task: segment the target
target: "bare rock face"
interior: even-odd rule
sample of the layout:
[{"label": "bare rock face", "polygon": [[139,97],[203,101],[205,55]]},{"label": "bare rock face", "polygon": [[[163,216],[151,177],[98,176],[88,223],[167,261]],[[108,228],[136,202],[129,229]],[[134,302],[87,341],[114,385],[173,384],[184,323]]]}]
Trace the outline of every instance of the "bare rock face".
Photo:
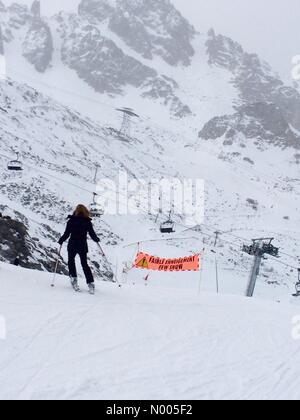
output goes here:
[{"label": "bare rock face", "polygon": [[30,12],[27,6],[16,3],[14,3],[10,6],[9,6],[7,10],[9,15],[9,26],[14,27],[12,28],[18,29],[25,25],[30,20],[31,16]]},{"label": "bare rock face", "polygon": [[142,63],[138,60],[126,54],[111,40],[103,36],[99,28],[95,25],[87,22],[80,17],[74,14],[70,15],[66,15],[62,13],[57,18],[59,25],[59,32],[63,40],[61,54],[63,62],[69,67],[76,71],[80,78],[84,80],[99,93],[120,94],[124,94],[124,87],[131,86],[141,89],[142,96],[160,100],[167,106],[169,106],[173,115],[182,117],[191,114],[189,107],[183,103],[176,94],[176,90],[179,90],[179,86],[174,80],[159,75],[156,70]]},{"label": "bare rock face", "polygon": [[247,54],[240,45],[229,38],[221,35],[216,35],[214,31],[210,29],[206,45],[209,64],[225,68],[233,74],[232,82],[239,91],[242,104],[249,104],[265,102],[266,103],[272,103],[279,107],[286,121],[296,128],[300,130],[300,95],[298,91],[292,87],[286,86],[272,70],[268,64],[260,60],[256,54]]},{"label": "bare rock face", "polygon": [[[0,251],[0,256],[1,260],[12,264],[14,264],[17,259],[19,265],[25,268],[41,270],[52,271],[55,263],[56,257],[54,250],[47,249],[41,244],[37,238],[33,238],[31,237],[25,224],[19,220],[15,220],[9,217],[0,216],[0,234],[1,238]],[[59,273],[66,274],[67,272],[65,264],[61,264],[58,271]]]},{"label": "bare rock face", "polygon": [[206,43],[209,65],[224,68],[232,73],[232,82],[239,93],[240,103],[235,107],[237,112],[231,115],[217,116],[207,123],[199,133],[199,137],[206,140],[224,137],[225,144],[233,144],[235,139],[242,137],[249,139],[261,141],[285,148],[290,147],[300,148],[300,140],[298,132],[300,128],[300,95],[296,88],[285,86],[268,64],[260,60],[257,55],[245,52],[241,46],[229,38],[217,34],[210,29]]},{"label": "bare rock face", "polygon": [[52,60],[53,48],[53,44],[52,35],[49,26],[44,22],[40,19],[34,17],[31,25],[28,31],[25,39],[23,43],[23,54],[26,59],[35,67],[38,72],[42,73],[46,71],[50,64]]},{"label": "bare rock face", "polygon": [[164,76],[158,77],[157,75],[155,78],[151,78],[147,80],[143,83],[143,88],[146,88],[146,91],[141,95],[145,98],[155,99],[159,99],[163,100],[164,104],[170,108],[171,112],[175,117],[179,118],[183,118],[191,114],[191,110],[188,106],[183,104],[179,98],[174,95],[174,91],[179,90],[179,86],[174,80]]},{"label": "bare rock face", "polygon": [[31,13],[35,18],[40,19],[41,17],[41,7],[40,0],[34,0],[31,7]]},{"label": "bare rock face", "polygon": [[177,11],[169,0],[92,0],[82,0],[79,6],[79,14],[87,18],[93,23],[108,20],[110,29],[126,42],[126,44],[147,59],[152,59],[154,55],[161,56],[169,65],[179,65],[177,64],[189,65],[194,52],[191,42],[195,34],[195,30],[181,14]]},{"label": "bare rock face", "polygon": [[243,106],[237,109],[236,114],[217,117],[208,122],[200,132],[199,137],[204,140],[224,138],[225,144],[233,144],[236,139],[240,139],[241,136],[246,139],[253,140],[262,140],[269,143],[283,148],[292,147],[300,150],[300,137],[291,128],[280,108],[274,104],[269,104],[262,102]]},{"label": "bare rock face", "polygon": [[[112,93],[117,94],[122,93],[122,87],[127,84],[138,87],[149,77],[155,77],[156,72],[133,58],[128,56],[110,40],[102,36],[100,30],[96,27],[88,24],[83,26],[80,20],[75,15],[71,15],[67,25],[63,25],[63,32],[62,58],[63,62],[71,68],[77,71],[78,75],[94,88],[97,91],[103,93]],[[79,25],[80,31],[74,30]]]}]

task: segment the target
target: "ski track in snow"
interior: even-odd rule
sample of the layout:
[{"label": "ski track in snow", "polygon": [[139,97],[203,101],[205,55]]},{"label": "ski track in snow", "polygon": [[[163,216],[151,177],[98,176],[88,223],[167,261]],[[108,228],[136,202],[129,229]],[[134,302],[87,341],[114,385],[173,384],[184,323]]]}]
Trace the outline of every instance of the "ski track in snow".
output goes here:
[{"label": "ski track in snow", "polygon": [[86,293],[76,294],[69,288],[68,279],[59,276],[55,290],[50,288],[51,275],[23,270],[1,264],[0,279],[1,296],[0,313],[6,317],[8,334],[7,341],[0,341],[0,399],[149,399],[300,399],[300,343],[291,339],[292,318],[295,314],[295,307],[259,300],[209,294],[196,295],[193,290],[163,288],[163,277],[160,286],[125,286],[120,289],[116,285],[99,282],[96,296],[90,296]]}]

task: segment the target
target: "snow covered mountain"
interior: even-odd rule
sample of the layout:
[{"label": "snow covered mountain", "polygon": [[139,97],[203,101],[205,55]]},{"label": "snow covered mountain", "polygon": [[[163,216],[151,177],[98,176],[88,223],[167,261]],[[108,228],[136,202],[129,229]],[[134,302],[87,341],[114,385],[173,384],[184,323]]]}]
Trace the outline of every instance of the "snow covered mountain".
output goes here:
[{"label": "snow covered mountain", "polygon": [[[215,117],[218,110],[216,98],[229,95],[228,104],[222,111],[227,114],[235,107],[257,103],[272,103],[280,108],[286,122],[296,128],[300,128],[299,114],[300,94],[296,89],[286,86],[272,70],[269,65],[260,60],[258,56],[246,53],[239,44],[224,36],[218,35],[212,30],[207,34],[199,34],[175,8],[169,0],[113,0],[82,0],[76,14],[62,12],[50,19],[42,16],[38,0],[35,0],[31,9],[16,3],[7,8],[1,5],[0,21],[7,60],[8,74],[10,75],[27,66],[17,65],[22,57],[33,66],[41,81],[48,81],[53,68],[60,68],[60,78],[65,81],[64,72],[69,68],[82,80],[96,92],[108,97],[133,99],[132,95],[149,101],[138,101],[144,107],[154,102],[157,110],[160,106],[167,107],[171,115],[194,121],[201,114],[207,119]],[[214,87],[216,71],[223,83]],[[214,114],[209,114],[203,108],[214,106]],[[211,92],[206,98],[207,90]]]},{"label": "snow covered mountain", "polygon": [[[205,248],[206,272],[214,272],[215,256],[217,251],[222,278],[222,291],[243,294],[251,265],[251,258],[241,253],[242,242],[258,236],[275,236],[279,246],[289,255],[285,257],[286,267],[274,260],[265,261],[261,278],[261,295],[278,298],[288,294],[296,278],[295,259],[299,253],[299,195],[300,93],[293,88],[284,85],[274,71],[255,55],[249,54],[236,42],[211,30],[208,34],[198,33],[168,0],[82,0],[77,13],[61,13],[51,18],[44,18],[37,0],[30,9],[17,3],[7,7],[0,5],[1,44],[6,58],[8,80],[0,82],[1,157],[1,211],[21,221],[28,231],[32,262],[48,270],[55,257],[55,244],[67,214],[78,201],[90,204],[94,190],[93,177],[96,164],[101,163],[101,178],[115,179],[120,169],[126,170],[132,178],[149,180],[157,177],[202,178],[206,180],[206,224],[187,231],[179,215],[175,215],[179,235],[183,240],[157,246],[145,244],[146,251],[172,256]],[[146,239],[161,239],[155,218],[142,212],[138,217],[106,217],[97,225],[112,261],[118,248],[126,243]],[[143,115],[135,125],[132,140],[126,141],[118,136],[119,121],[115,108],[121,104],[130,105]],[[14,157],[17,150],[26,164],[23,178],[12,177],[5,169],[8,160]],[[216,249],[213,240],[216,229],[224,232]],[[99,257],[94,249],[92,256],[95,269],[99,271]],[[109,265],[103,260],[106,278],[111,278]],[[211,275],[207,275],[206,289],[212,290]],[[128,262],[133,255],[129,255],[121,257]],[[35,238],[39,238],[39,246],[33,246]],[[5,260],[9,260],[3,249],[1,254]]]}]

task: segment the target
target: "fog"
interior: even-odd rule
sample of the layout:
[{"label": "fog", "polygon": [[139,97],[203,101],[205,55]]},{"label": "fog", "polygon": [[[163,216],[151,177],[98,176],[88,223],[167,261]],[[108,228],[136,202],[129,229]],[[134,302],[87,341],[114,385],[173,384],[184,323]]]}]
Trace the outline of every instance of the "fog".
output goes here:
[{"label": "fog", "polygon": [[[202,0],[172,0],[175,5],[194,25],[198,30],[203,32],[213,27],[219,32],[229,36],[241,43],[250,52],[255,52],[268,61],[281,75],[285,79],[290,78],[292,56],[300,54],[300,32],[299,28],[300,16],[300,0]],[[62,9],[71,11],[77,8],[79,0],[41,0],[43,13],[50,15]],[[4,0],[6,5],[19,0]],[[22,3],[32,4],[32,0],[21,0]]]}]

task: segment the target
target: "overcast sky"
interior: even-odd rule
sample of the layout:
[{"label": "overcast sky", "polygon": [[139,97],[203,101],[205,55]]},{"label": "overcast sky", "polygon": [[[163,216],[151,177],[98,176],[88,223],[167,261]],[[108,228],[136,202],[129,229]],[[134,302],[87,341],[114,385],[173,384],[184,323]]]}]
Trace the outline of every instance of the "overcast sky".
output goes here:
[{"label": "overcast sky", "polygon": [[[293,56],[300,54],[300,0],[172,0],[177,7],[194,25],[200,31],[205,31],[213,26],[218,31],[230,36],[241,43],[250,52],[256,52],[263,58],[270,62],[274,68],[280,72],[283,77],[288,78],[291,71],[291,60]],[[41,0],[44,14],[52,14],[62,9],[69,10],[75,10],[80,0]],[[17,2],[31,4],[33,0],[2,0],[7,4]]]}]

